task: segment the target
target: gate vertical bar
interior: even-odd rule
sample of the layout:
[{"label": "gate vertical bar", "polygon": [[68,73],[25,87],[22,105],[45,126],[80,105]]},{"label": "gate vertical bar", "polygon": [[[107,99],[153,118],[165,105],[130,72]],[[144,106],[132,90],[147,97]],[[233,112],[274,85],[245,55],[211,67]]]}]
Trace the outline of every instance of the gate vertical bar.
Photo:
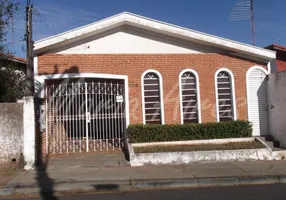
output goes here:
[{"label": "gate vertical bar", "polygon": [[[121,127],[120,120],[120,101],[117,106],[117,114],[118,128],[118,132],[116,133],[118,133],[117,137],[118,147],[119,149],[120,141],[120,132],[121,134],[120,129],[120,125]],[[117,95],[119,96],[120,95],[119,92],[119,85],[117,82]]]},{"label": "gate vertical bar", "polygon": [[[111,119],[110,114],[111,116],[110,107],[110,99],[111,97],[110,92],[112,91],[107,91],[107,100],[108,98],[107,104],[108,102],[107,106],[108,120],[108,143],[113,140],[110,139],[112,139],[111,136],[111,122],[110,124]],[[108,83],[109,85],[110,87],[110,83]]]},{"label": "gate vertical bar", "polygon": [[115,84],[115,89],[114,96],[115,94],[114,107],[115,105],[114,112],[114,118],[115,128],[114,132],[116,133],[114,133],[115,137],[115,145],[117,141],[118,128],[117,117],[117,102],[116,98],[117,94],[117,84]]},{"label": "gate vertical bar", "polygon": [[[91,95],[92,107],[91,112],[93,117],[91,118],[94,118],[94,98],[95,100],[94,95],[94,83],[92,80],[92,86]],[[95,128],[94,130],[95,124],[94,126],[95,120],[93,119],[91,126],[91,128],[90,128],[92,132],[93,146],[93,151],[95,151]]]},{"label": "gate vertical bar", "polygon": [[68,83],[66,83],[66,88],[65,103],[66,104],[65,109],[66,109],[65,112],[66,113],[65,116],[66,124],[65,122],[66,126],[66,129],[65,127],[66,133],[65,132],[66,136],[66,149],[67,153],[69,152],[68,149],[68,143],[69,137],[68,137],[70,129],[69,131],[69,115],[68,110],[69,110],[68,108],[69,104],[68,104],[70,99],[68,93]]},{"label": "gate vertical bar", "polygon": [[54,83],[52,86],[53,90],[52,97],[52,116],[53,124],[51,132],[52,135],[51,135],[53,142],[54,147],[53,150],[55,154],[55,137],[56,139],[55,134],[56,134],[55,127],[56,123],[55,125],[56,118],[55,120],[55,100],[54,98],[55,94]]},{"label": "gate vertical bar", "polygon": [[[69,122],[69,129],[68,127],[69,133],[68,144],[67,146],[69,151],[70,151],[69,146],[70,148],[70,144],[71,138],[70,140],[71,136],[71,132],[72,118],[72,106],[71,108],[72,102],[71,104],[72,100],[73,96],[72,97],[71,91],[70,89],[68,93],[69,93],[68,99],[69,101],[68,111],[69,109],[69,118],[68,116]],[[71,84],[70,83],[69,88],[71,88]]]},{"label": "gate vertical bar", "polygon": [[106,104],[107,100],[107,91],[106,86],[107,88],[106,84],[106,80],[105,82],[104,87],[105,88],[104,101],[104,113],[105,129],[105,133],[106,147],[107,151],[108,149],[108,125],[107,120],[108,116],[107,112],[107,108]]},{"label": "gate vertical bar", "polygon": [[103,129],[102,134],[102,139],[105,140],[106,139],[105,136],[105,130],[104,115],[104,102],[105,104],[104,99],[104,92],[105,88],[104,87],[104,83],[102,83],[103,87],[102,97],[101,102],[102,100],[101,107],[102,105],[101,110],[101,115],[102,129],[103,127],[102,131]]},{"label": "gate vertical bar", "polygon": [[[49,104],[48,106],[49,101],[48,100],[48,96],[50,89],[46,84],[47,83],[44,83],[45,93],[45,97],[46,99],[45,104],[46,102],[45,107],[45,121],[46,127],[45,125],[46,129],[45,131],[46,139],[46,152],[44,153],[48,154],[48,145],[49,145],[48,141],[48,137],[50,130],[50,123],[51,121],[47,118],[50,118],[50,116],[48,108],[50,108]],[[49,88],[49,92],[48,90]]]},{"label": "gate vertical bar", "polygon": [[[74,127],[73,132],[73,151],[75,154],[75,141],[77,130],[77,121],[76,123],[77,119],[76,105],[77,101],[77,90],[72,91],[74,92],[74,98],[73,113],[73,122],[74,126],[73,129]],[[77,84],[72,83],[72,87],[75,88],[75,85]]]},{"label": "gate vertical bar", "polygon": [[99,107],[98,102],[99,102],[98,99],[98,90],[99,86],[96,91],[95,89],[95,118],[96,132],[96,140],[98,141],[96,141],[98,144],[99,136],[98,138],[99,129],[99,125],[98,120],[99,122],[98,118],[99,114],[98,116],[98,105]]},{"label": "gate vertical bar", "polygon": [[60,149],[60,153],[62,153],[62,143],[63,145],[62,140],[62,123],[63,125],[62,118],[63,117],[62,114],[63,116],[62,109],[62,86],[60,83],[59,88],[60,86],[59,93],[59,100],[58,104],[59,116],[58,114],[59,118],[59,129],[60,135],[59,133]]},{"label": "gate vertical bar", "polygon": [[[123,98],[123,102],[119,103],[121,104],[121,130],[120,145],[120,150],[122,147],[122,140],[124,132],[124,127],[125,129],[124,124],[124,100],[125,102],[124,96]],[[122,97],[124,93],[123,91],[121,95],[122,95]]]},{"label": "gate vertical bar", "polygon": [[78,84],[79,89],[78,98],[78,106],[77,104],[78,108],[78,138],[79,152],[81,152],[82,145],[80,144],[82,143],[80,135],[81,131],[80,133],[81,129],[81,105],[80,107],[81,101],[81,85],[79,81]]},{"label": "gate vertical bar", "polygon": [[98,95],[99,99],[99,108],[98,112],[99,114],[99,119],[98,117],[99,121],[99,128],[100,144],[100,151],[102,151],[102,138],[103,140],[102,134],[103,136],[102,132],[103,128],[101,117],[102,118],[101,112],[102,100],[102,95],[100,95],[101,93],[101,85],[99,80],[98,85],[99,89],[98,87],[99,93]]},{"label": "gate vertical bar", "polygon": [[111,108],[110,106],[111,112],[111,117],[110,115],[111,119],[111,129],[112,145],[114,151],[114,108],[113,110],[114,104],[114,98],[113,89],[113,85],[111,81],[111,95],[110,102]]},{"label": "gate vertical bar", "polygon": [[[55,100],[56,104],[54,114],[55,112],[56,124],[56,137],[55,142],[56,146],[55,147],[55,151],[59,150],[58,149],[59,135],[59,121],[58,123],[59,119],[59,115],[58,117],[59,112],[58,109],[59,99],[58,95],[60,95],[58,93],[57,96],[55,96]],[[57,94],[59,91],[59,90],[57,86],[55,86],[57,91]],[[58,153],[57,151],[56,153]]]},{"label": "gate vertical bar", "polygon": [[86,152],[90,151],[89,150],[89,132],[88,128],[89,124],[89,118],[88,114],[89,116],[88,107],[88,95],[87,82],[85,82],[85,101],[86,117],[86,121],[85,119],[86,123]]}]

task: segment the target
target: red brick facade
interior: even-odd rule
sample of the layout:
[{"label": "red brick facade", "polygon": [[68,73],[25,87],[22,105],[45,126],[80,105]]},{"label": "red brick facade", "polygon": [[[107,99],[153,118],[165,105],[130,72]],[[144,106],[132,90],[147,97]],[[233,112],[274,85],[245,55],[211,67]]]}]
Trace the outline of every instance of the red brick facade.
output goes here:
[{"label": "red brick facade", "polygon": [[253,66],[261,65],[265,67],[265,65],[251,60],[225,55],[212,53],[210,54],[114,54],[110,55],[82,54],[65,55],[61,54],[50,54],[38,56],[38,74],[66,73],[103,73],[123,75],[128,75],[129,80],[130,124],[138,123],[142,123],[141,82],[141,76],[144,71],[150,69],[158,70],[161,74],[163,79],[163,91],[165,119],[166,124],[180,123],[180,119],[179,88],[178,84],[179,80],[179,73],[183,70],[187,68],[193,69],[198,73],[200,82],[201,110],[202,118],[202,122],[209,122],[216,121],[216,100],[214,80],[214,76],[216,71],[221,68],[228,68],[234,74],[237,114],[237,118],[247,120],[246,87],[246,73],[249,68]]},{"label": "red brick facade", "polygon": [[284,46],[279,45],[275,44],[272,45],[268,46],[267,45],[266,49],[269,49],[273,51],[276,51],[276,72],[278,72],[286,70],[286,47]]}]

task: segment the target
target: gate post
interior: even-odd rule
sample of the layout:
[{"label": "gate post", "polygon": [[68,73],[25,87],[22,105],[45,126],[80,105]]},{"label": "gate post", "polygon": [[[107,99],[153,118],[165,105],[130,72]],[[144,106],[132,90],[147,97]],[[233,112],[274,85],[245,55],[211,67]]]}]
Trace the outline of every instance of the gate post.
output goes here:
[{"label": "gate post", "polygon": [[29,170],[33,168],[35,163],[35,112],[34,101],[34,97],[30,96],[28,97],[23,97],[23,117],[24,137],[24,148],[23,150],[24,160],[26,164],[24,168],[26,169],[24,170]]}]

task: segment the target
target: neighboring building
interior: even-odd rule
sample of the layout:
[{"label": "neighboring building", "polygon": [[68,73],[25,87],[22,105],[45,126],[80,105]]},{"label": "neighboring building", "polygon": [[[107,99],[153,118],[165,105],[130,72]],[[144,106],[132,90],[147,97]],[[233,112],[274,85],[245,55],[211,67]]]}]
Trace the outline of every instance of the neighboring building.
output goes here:
[{"label": "neighboring building", "polygon": [[122,13],[115,16],[63,33],[35,42],[35,68],[36,80],[46,87],[40,93],[40,97],[45,99],[46,104],[46,133],[43,138],[44,152],[54,154],[93,151],[103,151],[120,149],[123,143],[126,125],[139,123],[148,124],[170,124],[199,123],[236,120],[250,120],[253,124],[253,136],[268,135],[265,76],[272,70],[271,61],[276,60],[275,52],[265,49],[203,33],[129,13]]},{"label": "neighboring building", "polygon": [[273,45],[270,45],[264,48],[271,50],[276,51],[276,70],[273,72],[277,72],[286,70],[286,47],[284,46],[279,45],[275,44],[271,44]]},{"label": "neighboring building", "polygon": [[0,63],[1,67],[4,67],[9,64],[12,63],[16,64],[17,68],[22,71],[25,72],[26,66],[26,60],[23,58],[12,55],[6,54],[0,54]]}]

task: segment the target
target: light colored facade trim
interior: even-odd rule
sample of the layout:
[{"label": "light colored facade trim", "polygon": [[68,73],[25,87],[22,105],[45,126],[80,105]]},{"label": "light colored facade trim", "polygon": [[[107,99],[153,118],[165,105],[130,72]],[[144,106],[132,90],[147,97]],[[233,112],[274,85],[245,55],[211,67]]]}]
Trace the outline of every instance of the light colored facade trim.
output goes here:
[{"label": "light colored facade trim", "polygon": [[179,75],[179,90],[180,104],[180,108],[181,124],[183,124],[184,122],[183,116],[183,109],[182,88],[181,81],[182,75],[186,72],[190,72],[194,74],[196,81],[196,90],[197,100],[197,104],[198,120],[200,124],[202,122],[201,113],[201,108],[200,91],[200,87],[199,76],[195,70],[190,69],[186,69],[182,71],[181,71]]},{"label": "light colored facade trim", "polygon": [[37,75],[38,73],[38,58],[36,55],[36,58],[35,56],[33,61],[34,63],[33,62],[34,67],[33,65],[34,69],[34,75]]},{"label": "light colored facade trim", "polygon": [[277,71],[277,62],[276,61],[278,60],[275,59],[270,60],[267,64],[267,66],[268,74],[272,73],[276,73]]},{"label": "light colored facade trim", "polygon": [[45,80],[56,79],[60,79],[79,78],[98,78],[115,79],[119,79],[124,80],[125,93],[124,93],[126,101],[125,99],[126,125],[127,128],[130,122],[129,109],[129,93],[128,80],[128,76],[126,75],[102,74],[104,73],[72,73],[70,74],[55,74],[45,75],[35,76],[35,80],[41,85],[40,87],[41,91],[39,92],[39,96],[40,98],[44,98],[44,89]]},{"label": "light colored facade trim", "polygon": [[268,71],[264,68],[260,66],[254,66],[250,68],[249,68],[246,74],[246,84],[247,100],[247,108],[248,116],[248,120],[250,120],[251,111],[250,104],[250,99],[248,98],[250,95],[249,80],[249,76],[252,71],[256,69],[263,71],[267,76],[269,73],[269,71]]},{"label": "light colored facade trim", "polygon": [[235,93],[235,87],[234,76],[232,72],[229,69],[225,68],[220,68],[220,69],[216,71],[215,76],[215,86],[216,102],[216,108],[217,122],[219,122],[220,121],[219,116],[219,112],[218,95],[217,78],[218,73],[224,71],[228,73],[231,79],[231,92],[232,102],[233,116],[233,120],[237,120],[236,102]]},{"label": "light colored facade trim", "polygon": [[267,64],[267,69],[268,73],[271,73],[271,62],[270,60]]},{"label": "light colored facade trim", "polygon": [[151,69],[149,69],[144,72],[141,77],[141,86],[142,104],[142,110],[143,124],[146,124],[145,115],[145,102],[144,85],[144,76],[148,73],[155,73],[159,78],[160,97],[161,120],[161,124],[165,124],[164,113],[164,104],[163,99],[164,101],[163,94],[163,80],[161,75],[159,71]]},{"label": "light colored facade trim", "polygon": [[74,39],[84,38],[114,28],[124,25],[129,25],[141,28],[147,30],[167,35],[178,38],[184,39],[187,41],[194,41],[216,47],[221,47],[227,50],[231,50],[237,53],[243,53],[247,55],[254,56],[266,60],[275,59],[277,54],[273,51],[234,41],[219,37],[204,33],[181,27],[148,18],[137,15],[130,13],[124,12],[119,14],[99,21],[85,26],[81,27],[41,40],[37,41],[35,44],[35,50],[36,52],[44,48],[67,41],[71,42]]}]

